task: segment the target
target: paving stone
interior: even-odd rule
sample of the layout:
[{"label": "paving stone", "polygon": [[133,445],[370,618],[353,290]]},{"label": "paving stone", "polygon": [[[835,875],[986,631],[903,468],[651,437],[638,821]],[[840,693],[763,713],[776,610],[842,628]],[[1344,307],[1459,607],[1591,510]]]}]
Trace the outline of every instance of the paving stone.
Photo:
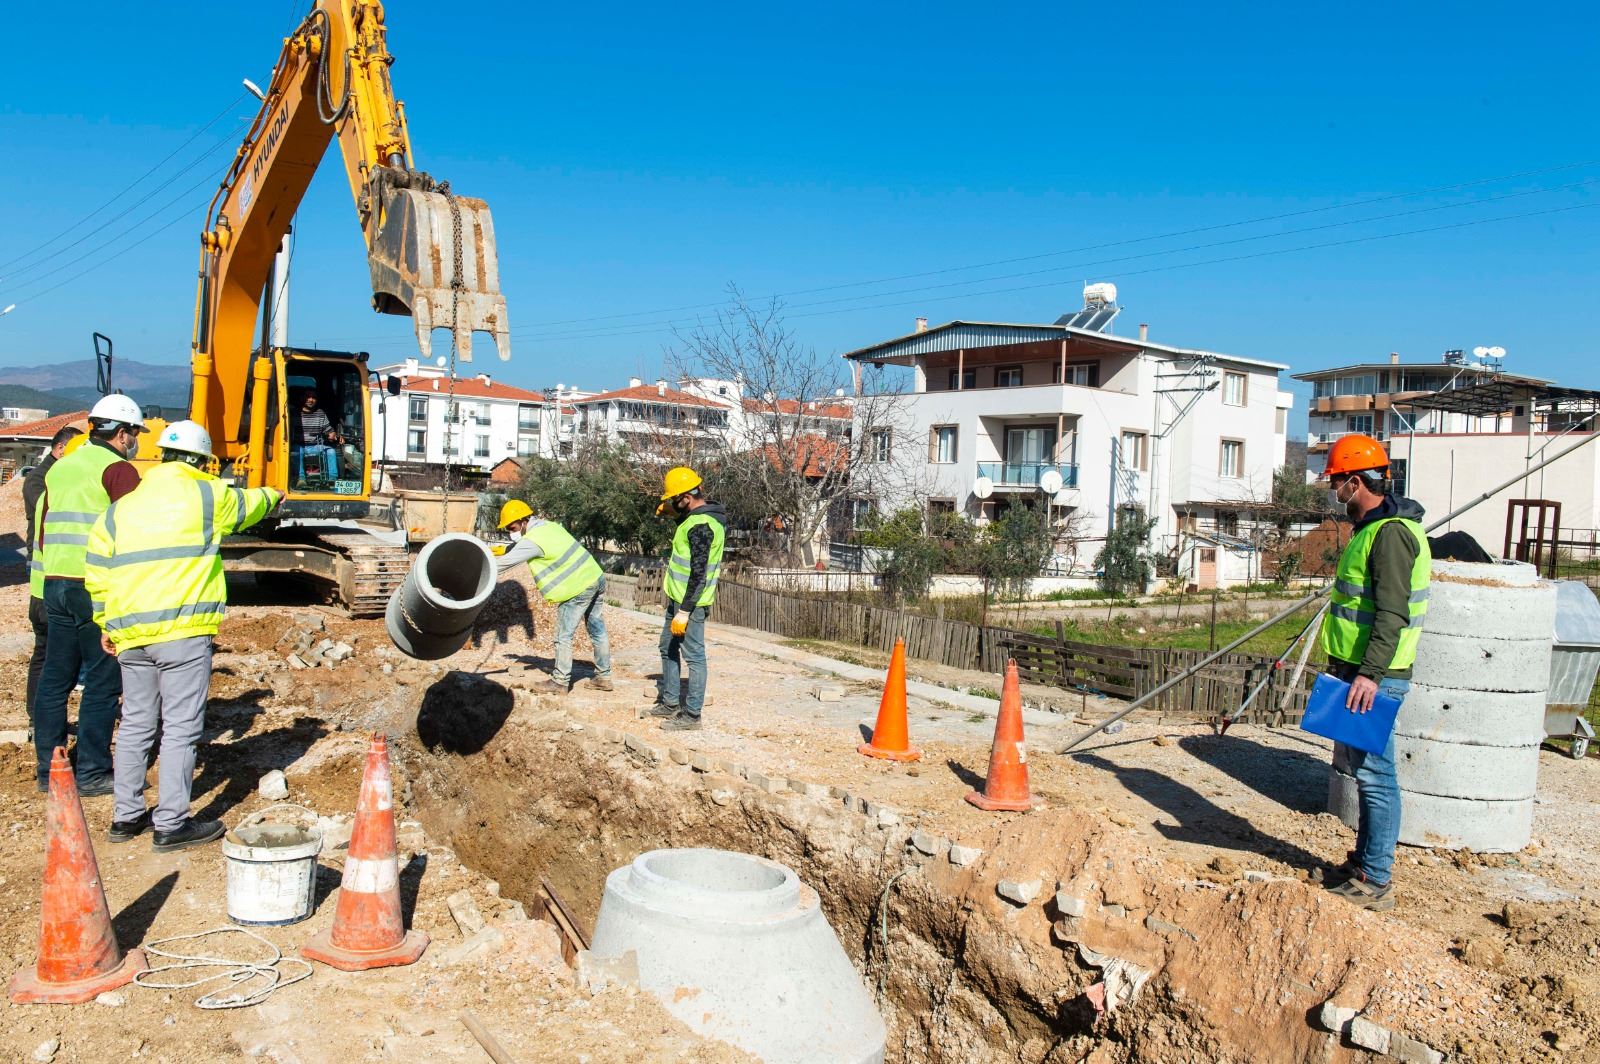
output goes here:
[{"label": "paving stone", "polygon": [[712,771],[713,764],[711,759],[704,754],[700,753],[693,753],[690,758],[690,764],[693,769],[698,772],[705,773]]},{"label": "paving stone", "polygon": [[1388,1029],[1358,1014],[1352,1021],[1349,1032],[1350,1040],[1357,1045],[1377,1053],[1384,1054],[1388,1053],[1392,1036]]},{"label": "paving stone", "polygon": [[770,793],[778,793],[788,790],[788,782],[786,778],[779,776],[768,776],[762,773],[750,772],[747,777],[750,783],[758,789]]},{"label": "paving stone", "polygon": [[258,792],[261,797],[270,801],[280,801],[288,797],[288,789],[284,773],[280,770],[274,769],[261,776],[258,782]]},{"label": "paving stone", "polygon": [[623,742],[625,738],[624,733],[618,730],[603,726],[600,730],[602,737],[609,742],[618,743]]},{"label": "paving stone", "polygon": [[1146,916],[1144,923],[1147,929],[1158,934],[1167,935],[1183,935],[1193,938],[1192,934],[1180,926],[1153,916]]},{"label": "paving stone", "polygon": [[879,827],[884,828],[890,827],[896,825],[900,822],[900,816],[896,811],[885,807],[878,810],[876,817],[876,822]]},{"label": "paving stone", "polygon": [[1330,1031],[1342,1034],[1348,1031],[1352,1022],[1359,1012],[1355,1007],[1340,1006],[1329,1000],[1322,1005],[1320,1013],[1320,1019],[1323,1026]]},{"label": "paving stone", "polygon": [[624,746],[648,762],[653,764],[660,760],[660,752],[641,738],[627,733],[624,738]]},{"label": "paving stone", "polygon": [[804,792],[807,797],[818,800],[827,800],[829,797],[829,788],[825,785],[813,783],[806,783],[804,786]]},{"label": "paving stone", "polygon": [[678,748],[668,748],[668,754],[672,762],[679,765],[688,765],[690,762],[690,756],[688,752]]},{"label": "paving stone", "polygon": [[286,660],[291,668],[297,670],[303,670],[311,667],[307,661],[302,658],[299,654],[292,653],[286,656]]},{"label": "paving stone", "polygon": [[354,655],[354,648],[343,642],[337,642],[322,653],[327,660],[335,662],[341,662],[348,659]]},{"label": "paving stone", "polygon": [[1446,1056],[1440,1051],[1436,1050],[1417,1039],[1402,1033],[1392,1032],[1388,1053],[1393,1057],[1408,1064],[1442,1064]]},{"label": "paving stone", "polygon": [[808,794],[808,787],[811,786],[804,781],[796,779],[790,778],[788,782],[789,789],[798,794],[804,795]]},{"label": "paving stone", "polygon": [[25,729],[0,730],[0,744],[7,744],[19,746],[29,745],[28,735]]},{"label": "paving stone", "polygon": [[828,790],[829,796],[837,800],[848,800],[850,797],[848,790],[840,786],[834,785],[829,785]]},{"label": "paving stone", "polygon": [[450,895],[446,900],[447,907],[464,938],[469,938],[485,928],[486,921],[468,890],[461,890]]},{"label": "paving stone", "polygon": [[844,689],[838,686],[830,685],[819,685],[813,689],[813,695],[818,701],[826,703],[833,703],[842,702],[844,695]]},{"label": "paving stone", "polygon": [[1057,910],[1064,916],[1076,918],[1080,918],[1084,916],[1087,910],[1087,904],[1083,899],[1063,891],[1058,891],[1054,899]]},{"label": "paving stone", "polygon": [[964,867],[973,863],[983,854],[982,848],[952,844],[948,856],[951,863],[959,867]]},{"label": "paving stone", "polygon": [[1003,879],[997,885],[996,889],[999,896],[1021,907],[1030,904],[1039,894],[1042,889],[1042,884],[1039,880],[1017,881]]},{"label": "paving stone", "polygon": [[910,838],[911,845],[920,852],[929,856],[937,856],[949,848],[950,844],[948,839],[933,834],[923,829],[917,829]]},{"label": "paving stone", "polygon": [[1101,911],[1109,916],[1120,918],[1126,917],[1127,911],[1123,905],[1119,904],[1105,904],[1101,906]]},{"label": "paving stone", "polygon": [[479,954],[486,956],[505,941],[505,934],[496,927],[486,927],[457,946],[441,955],[439,963],[444,967],[453,967],[475,959]]}]

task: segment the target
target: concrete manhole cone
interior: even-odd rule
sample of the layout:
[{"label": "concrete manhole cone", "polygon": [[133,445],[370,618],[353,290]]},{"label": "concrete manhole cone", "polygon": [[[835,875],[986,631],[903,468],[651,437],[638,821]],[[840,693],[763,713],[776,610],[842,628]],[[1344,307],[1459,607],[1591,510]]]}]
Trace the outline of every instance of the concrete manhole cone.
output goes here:
[{"label": "concrete manhole cone", "polygon": [[640,985],[696,1033],[728,1042],[771,1064],[809,1063],[882,1064],[887,1031],[869,993],[821,911],[818,895],[783,864],[752,855],[712,849],[667,849],[648,852],[608,875],[591,948],[596,957],[618,957],[635,950]]}]

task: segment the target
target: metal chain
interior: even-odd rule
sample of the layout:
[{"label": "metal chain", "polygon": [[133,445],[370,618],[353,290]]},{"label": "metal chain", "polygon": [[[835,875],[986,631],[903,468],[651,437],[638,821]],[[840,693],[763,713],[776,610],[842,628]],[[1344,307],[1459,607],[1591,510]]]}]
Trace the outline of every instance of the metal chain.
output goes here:
[{"label": "metal chain", "polygon": [[459,414],[455,401],[457,377],[456,372],[458,350],[457,331],[460,295],[465,288],[463,272],[462,224],[459,204],[447,182],[440,186],[440,192],[445,195],[451,211],[453,242],[453,275],[451,284],[450,346],[449,379],[446,418],[444,495],[441,512],[441,535],[447,533],[451,491],[451,457],[450,448],[453,434],[451,428]]}]

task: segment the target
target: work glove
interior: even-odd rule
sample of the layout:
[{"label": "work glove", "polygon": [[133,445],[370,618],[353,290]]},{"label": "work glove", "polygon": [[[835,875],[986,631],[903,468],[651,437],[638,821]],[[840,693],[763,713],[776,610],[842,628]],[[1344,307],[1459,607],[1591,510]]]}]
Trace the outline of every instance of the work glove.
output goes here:
[{"label": "work glove", "polygon": [[490,550],[493,555],[498,557],[504,555],[508,549],[509,544],[499,543],[490,545]]},{"label": "work glove", "polygon": [[685,635],[689,621],[689,616],[686,612],[679,610],[673,617],[670,623],[671,633],[675,636],[681,636]]}]

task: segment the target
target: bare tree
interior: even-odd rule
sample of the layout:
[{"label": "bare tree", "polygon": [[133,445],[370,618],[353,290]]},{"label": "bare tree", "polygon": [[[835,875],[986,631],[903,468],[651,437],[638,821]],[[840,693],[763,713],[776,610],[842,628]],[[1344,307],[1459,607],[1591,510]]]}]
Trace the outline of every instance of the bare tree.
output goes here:
[{"label": "bare tree", "polygon": [[668,353],[668,363],[684,388],[700,394],[715,387],[710,381],[730,383],[725,483],[713,486],[716,492],[739,491],[739,509],[761,515],[771,526],[784,529],[782,554],[790,564],[812,564],[832,511],[852,497],[883,497],[899,473],[886,454],[893,436],[905,433],[904,405],[896,389],[883,373],[868,371],[872,378],[858,390],[844,361],[804,345],[784,322],[781,303],[751,304],[735,286],[730,286],[730,304],[711,321],[678,336],[678,345]]}]

